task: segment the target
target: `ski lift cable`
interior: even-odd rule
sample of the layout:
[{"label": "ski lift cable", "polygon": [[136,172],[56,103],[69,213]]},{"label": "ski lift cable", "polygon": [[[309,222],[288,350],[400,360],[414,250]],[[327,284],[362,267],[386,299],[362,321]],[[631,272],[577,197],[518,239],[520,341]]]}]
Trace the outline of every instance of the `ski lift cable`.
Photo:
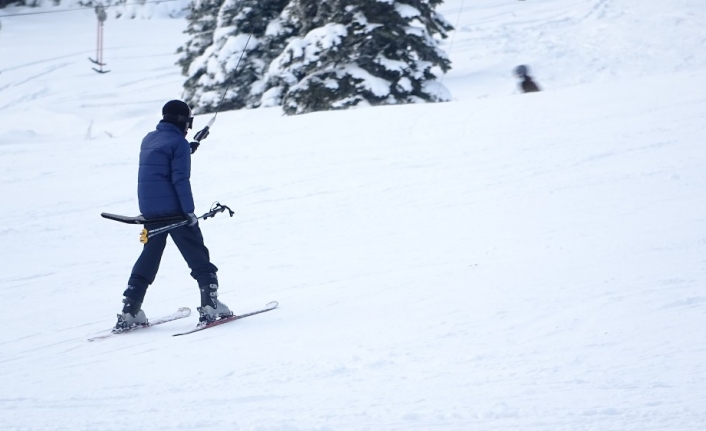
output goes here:
[{"label": "ski lift cable", "polygon": [[456,22],[449,46],[449,50],[447,51],[451,52],[455,39],[456,33],[459,31],[458,27],[460,22],[460,18],[463,11],[464,7],[465,0],[462,0],[461,5],[458,12],[456,20]]},{"label": "ski lift cable", "polygon": [[[465,0],[462,0],[460,8],[459,7],[455,25],[454,26],[454,30],[449,43],[448,53],[450,54],[453,48],[453,47],[455,40],[456,34],[459,30],[458,27],[460,20],[461,15],[463,11],[464,7]],[[446,74],[444,73],[439,81],[442,85]]]},{"label": "ski lift cable", "polygon": [[[193,139],[198,143],[209,135],[210,129],[213,125],[216,119],[217,115],[220,111],[221,106],[225,99],[228,91],[232,84],[228,84],[224,91],[220,101],[216,107],[215,112],[213,116],[204,128],[195,134]],[[238,67],[247,49],[249,43],[253,35],[253,32],[251,32],[248,37],[239,58],[233,71],[233,74],[236,75]]]},{"label": "ski lift cable", "polygon": [[[88,9],[94,9],[94,6],[83,6],[74,8],[58,10],[50,10],[31,12],[26,12],[10,14],[0,15],[0,18],[6,18],[10,17],[23,16],[45,14],[60,13],[67,12],[71,12]],[[166,3],[170,2],[181,1],[182,0],[154,0],[150,1],[139,2],[127,3],[103,6],[107,8],[118,6],[125,6],[140,5],[156,3]]]}]

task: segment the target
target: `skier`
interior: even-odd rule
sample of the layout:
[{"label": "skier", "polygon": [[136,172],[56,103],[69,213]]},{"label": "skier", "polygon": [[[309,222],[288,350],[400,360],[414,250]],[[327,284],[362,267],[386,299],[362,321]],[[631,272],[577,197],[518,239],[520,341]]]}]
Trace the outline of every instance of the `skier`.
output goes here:
[{"label": "skier", "polygon": [[[145,219],[182,215],[189,220],[188,224],[150,238],[133,267],[124,296],[122,313],[118,315],[116,330],[121,330],[138,325],[145,325],[149,322],[141,306],[148,287],[155,279],[167,240],[169,234],[191,270],[191,275],[197,282],[201,292],[200,322],[207,323],[233,314],[228,307],[217,299],[218,286],[217,267],[210,262],[209,252],[204,243],[202,234],[198,224],[190,183],[191,157],[198,147],[198,142],[189,143],[185,138],[193,123],[193,118],[189,106],[181,100],[171,100],[165,104],[162,110],[163,116],[155,130],[146,135],[141,144],[138,177],[138,197],[140,210]],[[152,224],[153,229],[165,225]]]},{"label": "skier", "polygon": [[518,78],[522,79],[520,86],[521,90],[525,93],[535,92],[539,92],[541,90],[536,83],[532,79],[528,74],[528,67],[524,65],[520,65],[515,68],[515,74]]}]

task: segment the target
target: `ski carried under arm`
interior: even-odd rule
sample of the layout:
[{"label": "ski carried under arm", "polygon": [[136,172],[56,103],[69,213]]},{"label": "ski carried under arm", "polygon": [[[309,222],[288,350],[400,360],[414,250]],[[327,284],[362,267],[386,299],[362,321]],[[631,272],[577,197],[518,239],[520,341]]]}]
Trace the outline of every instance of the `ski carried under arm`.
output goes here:
[{"label": "ski carried under arm", "polygon": [[116,335],[132,332],[180,319],[188,317],[191,314],[191,310],[187,307],[181,307],[174,313],[154,320],[150,320],[148,324],[143,326],[136,326],[117,332],[113,329],[101,333],[88,339],[89,342],[98,341],[106,339]]},{"label": "ski carried under arm", "polygon": [[[146,219],[143,215],[133,216],[127,216],[108,213],[104,212],[100,214],[104,218],[128,224],[140,224],[145,225],[140,236],[140,242],[146,244],[149,240],[152,237],[189,224],[190,220],[184,215],[177,215],[155,218]],[[227,211],[232,218],[235,213],[228,206],[215,202],[209,211],[196,219],[205,220],[209,218],[213,218],[216,214]],[[165,224],[155,228],[154,225]],[[153,224],[152,228],[148,227]]]},{"label": "ski carried under arm", "polygon": [[131,224],[146,224],[167,223],[183,221],[186,219],[181,215],[152,219],[145,219],[142,215],[136,216],[127,216],[108,213],[103,212],[101,215],[104,218],[124,223]]},{"label": "ski carried under arm", "polygon": [[212,327],[221,325],[230,322],[254,315],[262,313],[273,310],[278,307],[278,301],[273,301],[267,304],[266,304],[265,308],[255,311],[244,314],[239,315],[235,315],[228,317],[222,318],[213,322],[205,324],[200,324],[195,328],[185,332],[174,334],[172,336],[180,336],[189,334],[207,329]]},{"label": "ski carried under arm", "polygon": [[[133,216],[128,216],[102,212],[101,215],[104,218],[128,224],[141,224],[143,225],[154,224],[170,223],[189,222],[184,215],[177,215],[146,219],[143,215]],[[228,206],[220,204],[220,202],[215,202],[209,211],[200,216],[199,219],[204,219],[212,218],[217,214],[221,212],[227,211],[232,218],[235,213]]]}]

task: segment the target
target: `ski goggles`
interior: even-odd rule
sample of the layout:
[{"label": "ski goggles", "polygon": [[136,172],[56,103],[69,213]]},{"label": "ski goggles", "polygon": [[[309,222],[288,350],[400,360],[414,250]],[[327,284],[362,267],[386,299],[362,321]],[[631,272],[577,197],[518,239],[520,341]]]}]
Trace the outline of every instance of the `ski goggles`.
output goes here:
[{"label": "ski goggles", "polygon": [[184,123],[187,125],[187,129],[189,129],[193,128],[193,123],[194,117],[192,116],[186,117],[188,116],[165,114],[167,115],[163,115],[163,120],[166,121],[173,122]]}]

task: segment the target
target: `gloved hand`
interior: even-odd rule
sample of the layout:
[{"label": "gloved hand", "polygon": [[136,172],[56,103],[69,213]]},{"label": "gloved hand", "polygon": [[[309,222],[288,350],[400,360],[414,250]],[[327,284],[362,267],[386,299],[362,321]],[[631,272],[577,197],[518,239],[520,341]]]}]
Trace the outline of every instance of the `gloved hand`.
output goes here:
[{"label": "gloved hand", "polygon": [[198,148],[200,144],[199,142],[193,141],[194,142],[190,142],[191,154],[194,154]]},{"label": "gloved hand", "polygon": [[195,137],[194,135],[194,140],[198,142],[199,142],[204,139],[209,135],[210,131],[208,126],[207,126],[203,128],[203,129],[196,133]]},{"label": "gloved hand", "polygon": [[193,213],[188,213],[187,216],[189,223],[186,225],[190,227],[197,225],[198,223],[198,217]]}]

